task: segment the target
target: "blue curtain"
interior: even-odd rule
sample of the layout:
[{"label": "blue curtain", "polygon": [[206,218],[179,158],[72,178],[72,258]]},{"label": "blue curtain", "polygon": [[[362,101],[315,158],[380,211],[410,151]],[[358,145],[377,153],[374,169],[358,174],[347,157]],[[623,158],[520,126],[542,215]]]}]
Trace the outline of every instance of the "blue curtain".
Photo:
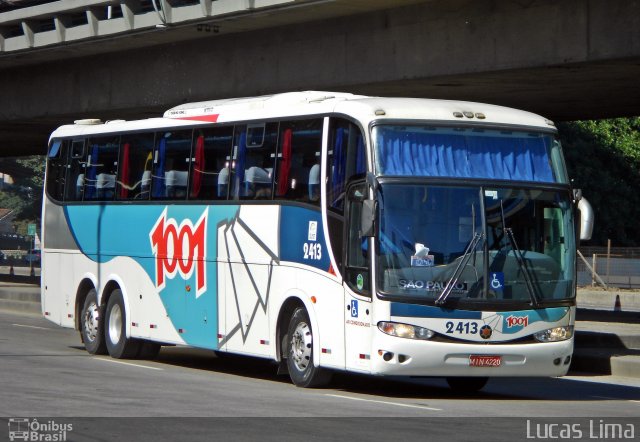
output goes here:
[{"label": "blue curtain", "polygon": [[343,128],[339,128],[336,132],[336,136],[333,155],[334,160],[332,174],[332,185],[333,195],[339,195],[344,185],[346,161],[344,149],[344,138],[345,132]]},{"label": "blue curtain", "polygon": [[164,197],[166,184],[165,183],[165,172],[166,150],[166,137],[162,136],[158,146],[158,162],[156,165],[153,179],[152,196],[155,197]]},{"label": "blue curtain", "polygon": [[50,149],[48,156],[50,158],[56,158],[58,155],[62,142],[61,140],[54,140],[54,141]]},{"label": "blue curtain", "polygon": [[364,146],[364,142],[362,136],[358,135],[357,139],[356,160],[356,168],[355,173],[357,174],[366,173],[366,160]]},{"label": "blue curtain", "polygon": [[379,128],[377,137],[378,161],[381,173],[385,175],[499,179],[521,181],[552,182],[556,181],[552,171],[549,156],[548,137],[516,137],[482,136],[412,132],[408,132],[389,128]]}]

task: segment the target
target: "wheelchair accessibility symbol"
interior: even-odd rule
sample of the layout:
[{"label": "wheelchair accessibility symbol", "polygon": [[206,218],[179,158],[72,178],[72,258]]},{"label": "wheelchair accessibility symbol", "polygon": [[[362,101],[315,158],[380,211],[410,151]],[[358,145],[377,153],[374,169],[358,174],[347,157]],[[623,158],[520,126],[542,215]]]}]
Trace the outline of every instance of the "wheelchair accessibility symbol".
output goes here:
[{"label": "wheelchair accessibility symbol", "polygon": [[504,276],[503,272],[493,272],[491,273],[491,277],[490,284],[492,289],[496,291],[501,291],[503,290],[504,282]]}]

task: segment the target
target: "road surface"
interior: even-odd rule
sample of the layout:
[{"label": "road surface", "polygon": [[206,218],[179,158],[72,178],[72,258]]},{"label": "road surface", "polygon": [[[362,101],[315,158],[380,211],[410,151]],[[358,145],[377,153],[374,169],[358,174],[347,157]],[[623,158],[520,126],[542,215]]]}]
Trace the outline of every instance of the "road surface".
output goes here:
[{"label": "road surface", "polygon": [[[634,422],[640,432],[640,380],[628,378],[573,376],[558,379],[512,378],[491,380],[482,392],[470,396],[453,393],[442,379],[400,380],[341,374],[337,375],[331,389],[303,389],[293,386],[286,376],[277,376],[275,366],[264,360],[233,356],[218,358],[211,352],[179,347],[165,347],[156,361],[115,360],[105,356],[90,356],[84,349],[76,331],[59,327],[40,317],[0,312],[0,417],[47,417],[60,420],[91,417],[97,418],[76,421],[76,440],[85,440],[80,437],[107,431],[102,439],[121,438],[117,431],[141,432],[156,440],[174,440],[176,431],[187,431],[192,435],[212,435],[207,426],[231,428],[224,434],[242,439],[241,435],[260,436],[264,440],[283,440],[282,436],[297,431],[316,434],[322,439],[323,431],[336,431],[342,436],[368,436],[366,431],[375,432],[374,437],[388,431],[394,439],[423,435],[427,425],[437,440],[468,440],[476,432],[486,432],[477,440],[509,440],[526,439],[526,422],[555,422],[560,417],[566,422],[588,422],[585,418],[596,418],[596,425],[604,419],[623,418],[623,422]],[[158,417],[166,419],[130,419],[123,427],[121,418]],[[491,436],[485,434],[505,424],[505,429]],[[169,419],[185,417],[218,418],[214,419]]]}]

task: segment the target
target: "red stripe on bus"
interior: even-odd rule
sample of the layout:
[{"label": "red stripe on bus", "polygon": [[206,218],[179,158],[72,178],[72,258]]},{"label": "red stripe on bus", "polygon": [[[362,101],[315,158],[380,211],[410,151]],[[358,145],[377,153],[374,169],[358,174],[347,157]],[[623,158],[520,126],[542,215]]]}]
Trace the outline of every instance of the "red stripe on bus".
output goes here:
[{"label": "red stripe on bus", "polygon": [[218,120],[219,114],[214,114],[210,115],[204,115],[196,116],[182,117],[176,119],[185,120],[191,120],[207,122],[215,123]]}]

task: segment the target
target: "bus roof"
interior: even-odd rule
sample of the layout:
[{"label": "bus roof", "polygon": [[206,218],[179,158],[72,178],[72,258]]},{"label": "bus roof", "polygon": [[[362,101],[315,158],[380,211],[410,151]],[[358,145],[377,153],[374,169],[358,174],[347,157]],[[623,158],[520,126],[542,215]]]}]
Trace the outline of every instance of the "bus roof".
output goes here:
[{"label": "bus roof", "polygon": [[117,120],[102,124],[92,120],[79,120],[73,125],[62,126],[53,133],[51,137],[74,136],[185,126],[196,124],[224,123],[311,115],[324,115],[334,113],[352,116],[366,126],[373,120],[424,120],[441,122],[445,124],[458,122],[537,127],[544,129],[555,129],[553,122],[538,115],[528,112],[501,106],[472,102],[415,98],[397,98],[371,97],[346,93],[318,91],[303,91],[261,96],[207,101],[190,103],[177,106],[166,111],[162,118],[129,121]]}]

